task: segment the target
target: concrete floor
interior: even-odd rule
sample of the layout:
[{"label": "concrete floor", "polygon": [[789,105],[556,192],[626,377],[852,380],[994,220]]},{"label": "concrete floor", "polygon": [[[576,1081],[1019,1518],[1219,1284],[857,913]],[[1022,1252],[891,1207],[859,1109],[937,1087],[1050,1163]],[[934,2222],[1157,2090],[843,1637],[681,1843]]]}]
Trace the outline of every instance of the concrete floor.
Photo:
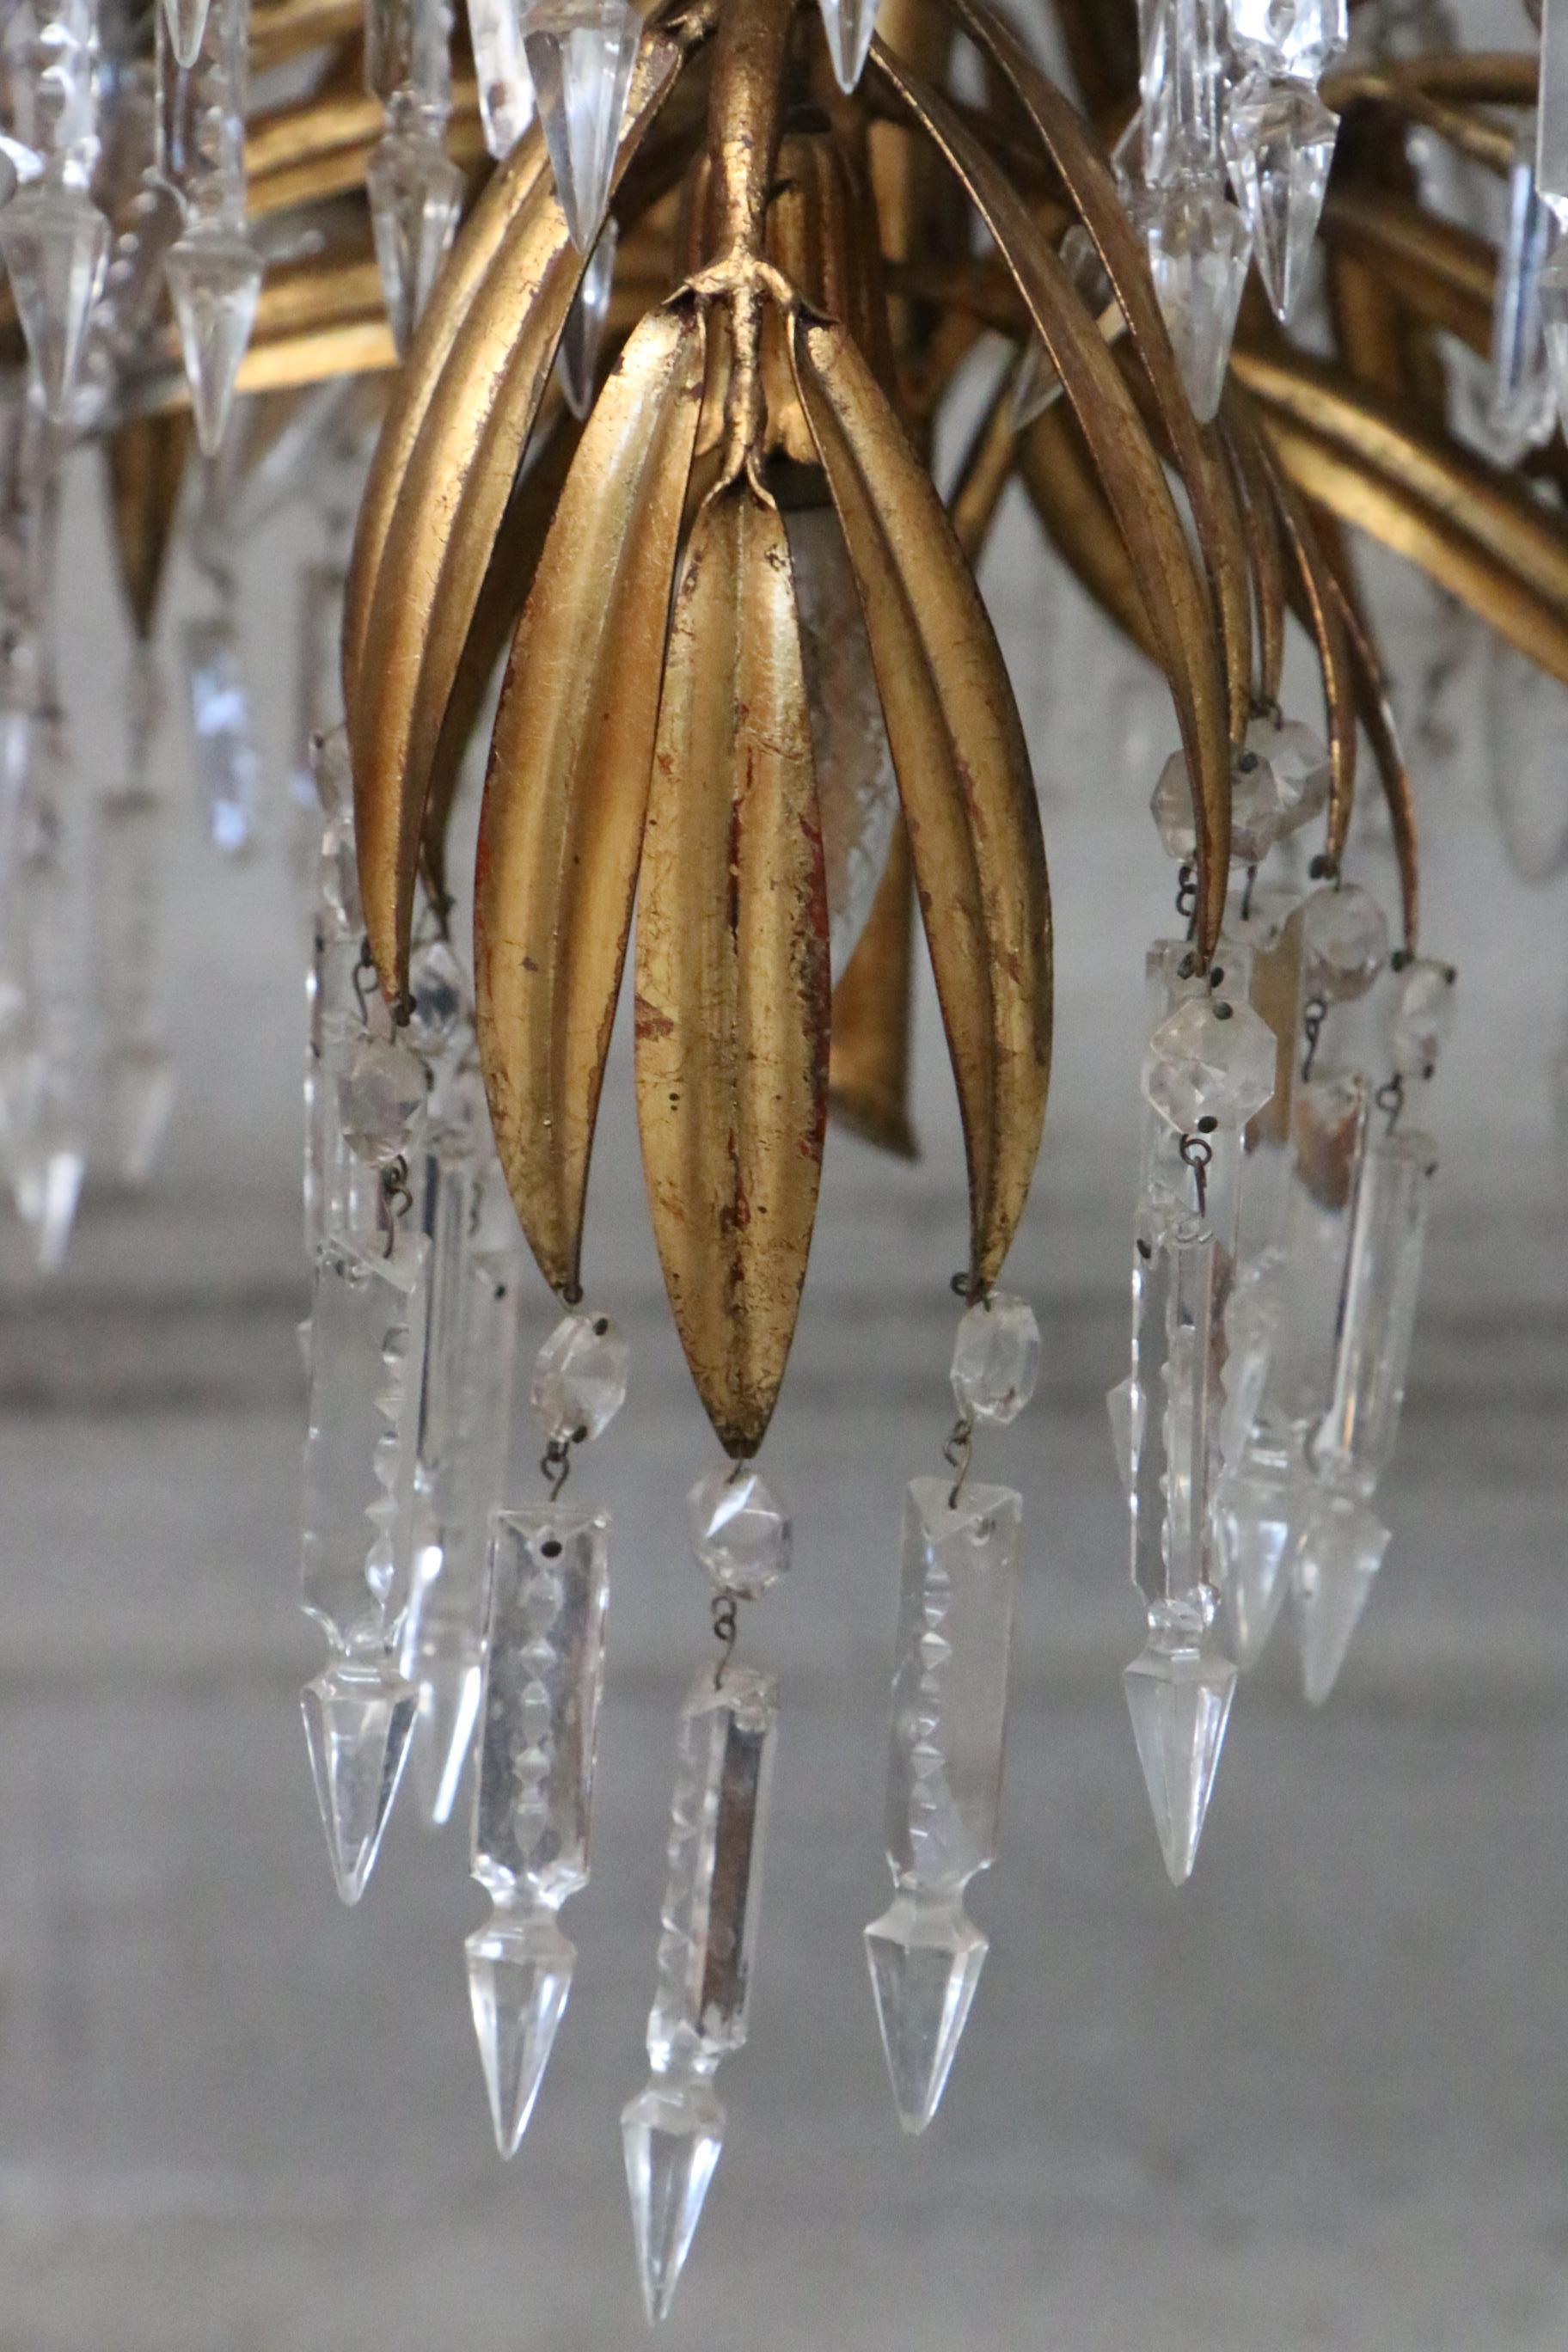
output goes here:
[{"label": "concrete floor", "polygon": [[[944,2112],[924,2143],[901,2143],[882,2078],[858,1930],[886,1899],[878,1818],[900,1491],[937,1456],[963,1213],[954,1120],[930,1006],[922,1018],[921,1167],[892,1171],[840,1139],[769,1474],[797,1513],[797,1569],[747,1635],[784,1677],[784,1725],[751,2047],[724,2070],[731,2135],[669,2341],[768,2352],[931,2352],[977,2338],[1048,2352],[1560,2352],[1568,2340],[1564,2049],[1568,1277],[1543,1066],[1563,997],[1562,897],[1513,885],[1490,827],[1477,729],[1425,786],[1430,944],[1463,964],[1463,1027],[1430,1108],[1446,1160],[1405,1444],[1385,1499],[1396,1540],[1341,1688],[1319,1718],[1300,1705],[1284,1641],[1239,1699],[1196,1880],[1178,1895],[1162,1874],[1117,1677],[1139,1640],[1100,1397],[1120,1370],[1142,941],[1164,921],[1169,884],[1142,811],[1166,722],[1119,769],[1081,638],[1049,613],[1042,661],[1037,561],[1015,530],[992,575],[1043,769],[1060,935],[1059,1073],[1041,1181],[1011,1274],[1040,1307],[1048,1364],[1034,1412],[982,1459],[1026,1490],[1028,1552],[1001,1864],[973,1902],[994,1949]],[[604,2352],[641,2340],[615,2118],[642,2079],[674,1713],[707,1622],[681,1528],[683,1491],[713,1454],[670,1336],[644,1229],[624,1056],[609,1088],[588,1280],[635,1342],[632,1402],[579,1477],[616,1512],[612,1661],[592,1886],[567,1916],[582,1957],[572,2006],[525,2151],[510,2168],[494,2158],[466,2008],[460,1939],[483,1913],[456,1829],[437,1842],[400,1817],[365,1905],[345,1915],[330,1888],[294,1701],[317,1653],[294,1605],[298,1372],[298,914],[277,855],[226,871],[198,841],[178,729],[171,725],[171,1014],[184,1090],[162,1171],[142,1200],[94,1195],[68,1268],[48,1292],[9,1280],[0,1363],[0,2347],[21,2352],[418,2352],[458,2343]],[[109,613],[92,607],[70,679],[89,767],[114,758]],[[276,769],[287,706],[288,615],[251,649]]]}]

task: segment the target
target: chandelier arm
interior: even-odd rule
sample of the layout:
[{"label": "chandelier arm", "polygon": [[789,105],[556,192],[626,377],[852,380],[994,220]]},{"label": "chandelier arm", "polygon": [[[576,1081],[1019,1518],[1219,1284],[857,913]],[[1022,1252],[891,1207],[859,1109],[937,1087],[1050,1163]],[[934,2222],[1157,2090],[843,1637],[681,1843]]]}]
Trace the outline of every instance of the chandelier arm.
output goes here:
[{"label": "chandelier arm", "polygon": [[700,400],[707,335],[698,306],[685,302],[651,313],[636,330],[590,416],[556,508],[509,656],[490,751],[480,823],[474,911],[476,990],[480,1055],[498,1150],[520,1222],[548,1283],[565,1297],[579,1288],[584,1208],[595,1125],[631,922],[656,737],[668,621]]},{"label": "chandelier arm", "polygon": [[1286,569],[1279,510],[1250,419],[1237,414],[1241,400],[1234,386],[1227,383],[1220,414],[1221,434],[1233,473],[1247,539],[1256,604],[1258,699],[1267,709],[1279,708],[1285,647]]},{"label": "chandelier arm", "polygon": [[1006,19],[986,0],[943,0],[949,14],[1003,75],[1030,119],[1100,257],[1160,408],[1192,510],[1219,630],[1232,747],[1239,747],[1248,721],[1251,683],[1250,598],[1246,545],[1228,476],[1215,459],[1214,443],[1193,417],[1150,275],[1145,249],[1129,220],[1105,155],[1075,109],[1040,68]]},{"label": "chandelier arm", "polygon": [[782,516],[742,471],[705,499],[689,535],[669,627],[637,913],[635,1065],[638,1124],[650,1213],[671,1310],[701,1403],[731,1460],[755,1454],[773,1415],[794,1337],[816,1215],[826,1115],[830,992],[826,886],[813,749],[791,557]]},{"label": "chandelier arm", "polygon": [[1162,665],[1172,685],[1193,783],[1199,869],[1198,952],[1211,960],[1223,919],[1229,861],[1230,745],[1226,681],[1207,583],[1192,552],[1163,471],[1121,373],[1064,270],[990,157],[973,141],[939,96],[875,39],[870,66],[897,92],[962,181],[1007,263],[1083,428],[1135,567],[1162,648]]},{"label": "chandelier arm", "polygon": [[1050,1060],[1051,927],[1043,839],[1022,728],[994,630],[944,510],[861,354],[837,326],[802,319],[794,343],[797,383],[845,534],[861,599],[959,1096],[971,1178],[971,1289],[988,1291],[999,1272],[1027,1196],[1043,1123]]}]

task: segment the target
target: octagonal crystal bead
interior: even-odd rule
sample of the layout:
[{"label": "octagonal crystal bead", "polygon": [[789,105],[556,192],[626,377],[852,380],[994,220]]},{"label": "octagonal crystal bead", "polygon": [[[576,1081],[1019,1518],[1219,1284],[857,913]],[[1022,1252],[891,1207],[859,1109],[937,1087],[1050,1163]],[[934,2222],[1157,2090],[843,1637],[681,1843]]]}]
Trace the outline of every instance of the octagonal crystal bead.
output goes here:
[{"label": "octagonal crystal bead", "polygon": [[1311,895],[1303,911],[1307,992],[1331,1003],[1363,997],[1376,981],[1387,954],[1387,926],[1382,908],[1371,893],[1355,885],[1324,887]]},{"label": "octagonal crystal bead", "polygon": [[339,1116],[344,1140],[358,1157],[374,1166],[385,1166],[408,1150],[424,1115],[426,1097],[426,1073],[417,1055],[402,1040],[366,1035],[355,1043],[338,1083]]},{"label": "octagonal crystal bead", "polygon": [[1389,1013],[1389,1045],[1395,1070],[1403,1076],[1431,1076],[1454,1024],[1454,967],[1428,959],[1414,959],[1401,971]]},{"label": "octagonal crystal bead", "polygon": [[451,1042],[468,1011],[468,992],[462,971],[449,945],[437,939],[417,951],[411,965],[409,984],[412,1007],[407,1033],[416,1048],[428,1055],[437,1055]]},{"label": "octagonal crystal bead", "polygon": [[961,1319],[956,1335],[951,1370],[952,1386],[960,1411],[995,1424],[1012,1423],[1029,1402],[1037,1381],[1041,1360],[1041,1338],[1036,1315],[1026,1300],[1004,1293],[995,1293],[971,1307]]},{"label": "octagonal crystal bead", "polygon": [[738,1464],[713,1470],[692,1487],[687,1499],[691,1538],[697,1558],[717,1590],[742,1599],[758,1599],[790,1568],[793,1525],[757,1470],[748,1464]]},{"label": "octagonal crystal bead", "polygon": [[1152,1108],[1180,1133],[1202,1132],[1205,1118],[1231,1129],[1241,1127],[1273,1097],[1278,1069],[1278,1044],[1272,1030],[1248,1004],[1197,996],[1187,999],[1152,1033],[1143,1064],[1142,1092]]},{"label": "octagonal crystal bead", "polygon": [[548,1439],[558,1444],[586,1442],[601,1435],[621,1409],[627,1392],[628,1344],[616,1325],[607,1317],[574,1311],[563,1318],[538,1353],[531,1390],[531,1405]]}]

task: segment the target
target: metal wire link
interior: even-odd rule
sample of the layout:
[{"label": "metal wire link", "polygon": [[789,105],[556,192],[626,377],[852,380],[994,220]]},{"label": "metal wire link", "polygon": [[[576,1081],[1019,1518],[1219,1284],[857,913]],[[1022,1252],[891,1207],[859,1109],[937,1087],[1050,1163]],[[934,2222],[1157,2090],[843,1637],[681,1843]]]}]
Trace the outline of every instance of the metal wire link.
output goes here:
[{"label": "metal wire link", "polygon": [[[1213,1145],[1202,1131],[1184,1134],[1179,1144],[1180,1157],[1194,1177],[1197,1214],[1201,1218],[1206,1214],[1207,1172],[1213,1160]],[[1210,1118],[1201,1124],[1211,1129],[1216,1123]]]},{"label": "metal wire link", "polygon": [[943,1445],[943,1459],[955,1475],[948,1500],[948,1509],[956,1509],[971,1467],[973,1447],[974,1421],[972,1414],[963,1413],[956,1420]]},{"label": "metal wire link", "polygon": [[541,1473],[548,1484],[550,1499],[552,1503],[559,1498],[570,1475],[572,1438],[551,1437],[540,1462]]},{"label": "metal wire link", "polygon": [[714,1594],[711,1606],[711,1623],[714,1635],[721,1646],[714,1675],[714,1690],[721,1689],[724,1675],[732,1660],[738,1639],[739,1614],[737,1595],[726,1592]]},{"label": "metal wire link", "polygon": [[398,1218],[413,1207],[413,1198],[408,1181],[407,1160],[400,1154],[382,1171],[380,1181],[383,1200],[386,1213],[386,1229],[383,1257],[391,1258],[395,1245]]},{"label": "metal wire link", "polygon": [[1309,998],[1303,1009],[1302,1024],[1306,1048],[1300,1072],[1303,1081],[1310,1079],[1315,1060],[1329,1007],[1326,1001],[1319,995]]}]

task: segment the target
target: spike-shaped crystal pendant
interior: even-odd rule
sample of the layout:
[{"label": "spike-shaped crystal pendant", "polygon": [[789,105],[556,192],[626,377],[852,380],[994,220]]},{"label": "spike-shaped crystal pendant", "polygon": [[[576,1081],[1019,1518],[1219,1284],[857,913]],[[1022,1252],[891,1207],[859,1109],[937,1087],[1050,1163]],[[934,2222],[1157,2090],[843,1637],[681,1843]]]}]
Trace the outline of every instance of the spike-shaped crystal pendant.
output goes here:
[{"label": "spike-shaped crystal pendant", "polygon": [[1227,196],[1218,174],[1185,177],[1149,189],[1141,212],[1154,287],[1192,410],[1200,422],[1210,422],[1218,411],[1251,251],[1251,233],[1243,213]]},{"label": "spike-shaped crystal pendant", "polygon": [[521,0],[468,0],[468,20],[479,88],[480,113],[488,152],[498,161],[504,160],[534,120],[534,93],[523,50]]},{"label": "spike-shaped crystal pendant", "polygon": [[223,441],[240,364],[248,346],[259,298],[263,266],[248,238],[216,223],[202,223],[184,236],[168,255],[165,267],[177,323],[198,442],[205,455],[214,455]]},{"label": "spike-shaped crystal pendant", "polygon": [[1338,1307],[1329,1406],[1313,1436],[1310,1451],[1313,1468],[1329,1486],[1370,1496],[1394,1452],[1414,1330],[1431,1175],[1436,1166],[1436,1149],[1428,1135],[1403,1129],[1372,1139],[1360,1160],[1343,1283]]},{"label": "spike-shaped crystal pendant", "polygon": [[896,1891],[892,1906],[865,1929],[867,1951],[881,2036],[900,2123],[908,2133],[922,2132],[935,2116],[972,2004],[988,1945],[964,1911],[964,1888],[994,1858],[1002,1774],[1009,1653],[1019,1569],[1022,1498],[1009,1488],[967,1485],[953,1502],[951,1478],[912,1480],[907,1493],[886,1813],[888,1853]]},{"label": "spike-shaped crystal pendant", "polygon": [[366,176],[376,255],[389,321],[399,355],[405,355],[455,233],[463,193],[462,174],[447,152],[440,131],[428,127],[419,109],[395,104],[388,110],[388,128],[367,162]]},{"label": "spike-shaped crystal pendant", "polygon": [[1144,175],[1151,189],[1190,174],[1212,172],[1218,161],[1222,93],[1226,70],[1223,0],[1139,0],[1142,160]]},{"label": "spike-shaped crystal pendant", "polygon": [[1226,115],[1225,151],[1237,199],[1249,230],[1259,271],[1277,317],[1288,323],[1298,307],[1317,235],[1339,124],[1310,84],[1274,80],[1257,71],[1229,92]]},{"label": "spike-shaped crystal pendant", "polygon": [[645,2308],[651,2324],[667,2316],[723,2142],[724,2115],[711,2084],[721,2059],[743,2045],[761,1886],[762,1853],[776,1731],[777,1691],[772,1676],[731,1664],[700,1672],[681,1712],[656,1990],[647,2030],[651,2080],[622,2114],[625,2160]]},{"label": "spike-shaped crystal pendant", "polygon": [[209,13],[209,0],[161,0],[173,55],[179,67],[189,68],[196,65]]},{"label": "spike-shaped crystal pendant", "polygon": [[26,344],[33,387],[48,417],[63,424],[70,413],[89,320],[102,287],[112,238],[109,225],[91,200],[90,190],[100,154],[100,37],[98,0],[18,0],[0,22],[4,42],[9,134],[13,162],[25,155],[37,173],[0,210],[0,245]]},{"label": "spike-shaped crystal pendant", "polygon": [[617,239],[616,223],[607,217],[581,278],[564,325],[556,356],[556,375],[570,411],[581,421],[586,418],[594,404],[599,355],[613,282]]},{"label": "spike-shaped crystal pendant", "polygon": [[158,26],[157,169],[180,201],[185,226],[165,263],[199,445],[210,457],[223,442],[239,367],[249,341],[260,291],[262,263],[247,233],[245,136],[248,83],[249,0],[212,0],[202,15],[194,54],[183,58],[173,10],[160,9]]},{"label": "spike-shaped crystal pendant", "polygon": [[1324,1704],[1334,1686],[1389,1542],[1390,1533],[1363,1501],[1353,1495],[1319,1489],[1312,1494],[1291,1564],[1291,1589],[1305,1697],[1314,1707]]},{"label": "spike-shaped crystal pendant", "polygon": [[605,1514],[549,1505],[493,1516],[485,1692],[473,1824],[472,1873],[491,1896],[494,1916],[467,1941],[469,1991],[498,2147],[504,2158],[515,2153],[528,2124],[569,1992],[574,1952],[555,1924],[561,1905],[587,1883],[589,1835],[607,1604],[608,1519]]},{"label": "spike-shaped crystal pendant", "polygon": [[590,255],[603,226],[611,192],[621,124],[640,37],[641,19],[627,0],[524,0],[523,32],[525,51],[554,176],[556,194],[572,239],[581,255]]},{"label": "spike-shaped crystal pendant", "polygon": [[836,79],[846,95],[856,90],[865,66],[876,25],[879,0],[819,0],[823,26]]},{"label": "spike-shaped crystal pendant", "polygon": [[406,1756],[416,1696],[395,1663],[395,1645],[409,1589],[426,1299],[424,1237],[398,1233],[389,1252],[373,1257],[329,1242],[318,1253],[313,1281],[301,1555],[302,1606],[326,1631],[334,1651],[328,1668],[303,1695],[306,1731],[334,1877],[344,1903],[358,1902],[370,1874]]}]

